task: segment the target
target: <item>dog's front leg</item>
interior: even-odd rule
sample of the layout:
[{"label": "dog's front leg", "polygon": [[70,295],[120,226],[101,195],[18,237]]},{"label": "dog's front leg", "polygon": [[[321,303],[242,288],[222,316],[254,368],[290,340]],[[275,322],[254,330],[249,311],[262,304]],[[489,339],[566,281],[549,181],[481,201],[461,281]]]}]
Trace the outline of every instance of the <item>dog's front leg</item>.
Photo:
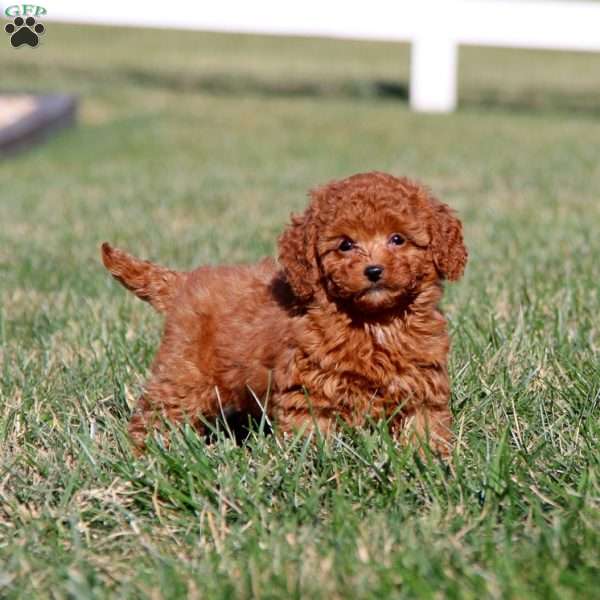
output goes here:
[{"label": "dog's front leg", "polygon": [[452,450],[453,440],[452,427],[452,415],[448,406],[424,406],[414,407],[407,411],[392,422],[392,430],[394,437],[404,444],[409,444],[419,447],[427,446],[434,452],[445,458],[449,457]]},{"label": "dog's front leg", "polygon": [[331,409],[331,402],[326,399],[310,394],[303,389],[296,389],[274,395],[270,412],[275,423],[276,431],[281,434],[291,434],[299,432],[307,434],[316,430],[326,437],[333,432],[335,428],[336,418]]}]

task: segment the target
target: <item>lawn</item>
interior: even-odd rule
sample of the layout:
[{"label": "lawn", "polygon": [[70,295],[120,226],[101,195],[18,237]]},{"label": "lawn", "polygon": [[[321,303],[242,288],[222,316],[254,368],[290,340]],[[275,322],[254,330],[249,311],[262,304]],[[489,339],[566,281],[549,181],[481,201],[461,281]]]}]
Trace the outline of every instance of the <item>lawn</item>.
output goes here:
[{"label": "lawn", "polygon": [[[408,48],[402,45],[49,25],[41,48],[0,49],[1,90],[70,91],[81,99],[80,125],[0,165],[0,596],[4,598],[542,598],[597,598],[600,584],[600,202],[600,56],[473,49],[461,50],[461,109],[454,115],[417,115],[407,108]],[[145,457],[135,458],[127,442],[126,424],[160,336],[160,318],[111,280],[99,263],[99,244],[106,239],[139,255],[181,268],[210,263],[253,261],[275,251],[274,242],[290,212],[305,206],[307,188],[334,178],[376,168],[419,178],[461,213],[471,254],[465,279],[447,288],[444,303],[453,336],[451,368],[457,446],[449,465],[394,447],[385,430],[347,434],[329,442],[282,444],[256,430],[244,445],[235,445],[223,430],[211,446],[188,430],[175,435],[169,450],[154,445]]]}]

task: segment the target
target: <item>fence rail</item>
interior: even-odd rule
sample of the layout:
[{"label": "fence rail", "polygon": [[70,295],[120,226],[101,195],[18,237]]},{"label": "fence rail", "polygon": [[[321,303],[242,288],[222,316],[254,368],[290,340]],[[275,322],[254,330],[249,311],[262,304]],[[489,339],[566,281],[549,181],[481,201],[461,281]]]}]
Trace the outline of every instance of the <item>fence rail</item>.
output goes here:
[{"label": "fence rail", "polygon": [[[305,0],[298,2],[263,0],[219,0],[208,2],[185,0],[170,4],[162,3],[106,0],[90,3],[73,0],[44,1],[47,14],[43,19],[55,21],[281,35],[314,36],[370,40],[403,41],[412,43],[410,94],[411,107],[416,110],[445,112],[454,110],[457,102],[458,48],[461,44],[583,51],[600,51],[600,2],[559,0],[371,0],[367,3],[336,0]],[[10,4],[1,4],[3,12]]]}]

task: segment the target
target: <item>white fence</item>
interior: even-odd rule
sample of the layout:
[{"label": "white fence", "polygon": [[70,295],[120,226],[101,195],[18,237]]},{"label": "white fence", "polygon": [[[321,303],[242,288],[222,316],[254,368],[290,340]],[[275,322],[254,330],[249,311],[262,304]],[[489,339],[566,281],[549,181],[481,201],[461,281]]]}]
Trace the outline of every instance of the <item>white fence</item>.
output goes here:
[{"label": "white fence", "polygon": [[[151,1],[99,0],[95,3],[76,0],[39,0],[47,10],[46,20],[104,24],[254,33],[395,41],[406,41],[412,43],[410,94],[411,105],[415,110],[447,112],[455,109],[457,98],[457,49],[460,44],[587,51],[600,51],[600,2],[583,2],[563,0],[372,0],[363,3],[352,0],[213,0],[206,2],[187,0],[159,3]],[[1,6],[3,13],[11,4],[4,2]]]}]

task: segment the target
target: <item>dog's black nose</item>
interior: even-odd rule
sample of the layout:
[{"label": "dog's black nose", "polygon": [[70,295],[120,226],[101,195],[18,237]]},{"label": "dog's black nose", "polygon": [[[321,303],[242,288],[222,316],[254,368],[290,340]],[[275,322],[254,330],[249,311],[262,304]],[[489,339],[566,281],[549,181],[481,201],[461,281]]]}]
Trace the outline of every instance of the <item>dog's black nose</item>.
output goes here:
[{"label": "dog's black nose", "polygon": [[375,282],[379,280],[384,270],[383,267],[376,265],[371,265],[366,267],[364,272],[366,276],[371,282]]}]

